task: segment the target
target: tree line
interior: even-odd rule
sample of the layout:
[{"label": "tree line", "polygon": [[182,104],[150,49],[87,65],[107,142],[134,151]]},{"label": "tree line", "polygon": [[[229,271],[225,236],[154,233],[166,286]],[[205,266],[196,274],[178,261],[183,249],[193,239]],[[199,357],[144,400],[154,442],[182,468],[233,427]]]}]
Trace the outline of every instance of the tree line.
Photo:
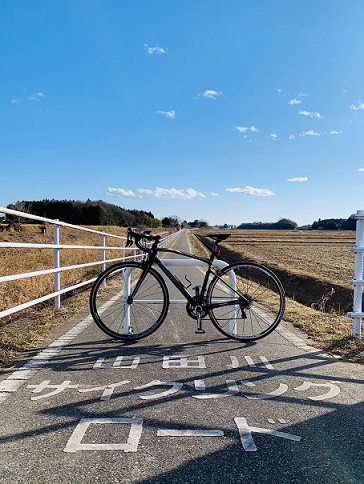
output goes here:
[{"label": "tree line", "polygon": [[[89,199],[85,201],[45,199],[40,201],[18,201],[13,204],[9,204],[7,208],[51,219],[57,219],[75,225],[92,225],[101,226],[106,225],[143,227],[155,228],[159,227],[194,228],[209,228],[208,222],[202,219],[196,219],[190,222],[182,221],[179,217],[174,215],[158,219],[150,212],[139,210],[128,210],[101,200],[93,201]],[[320,219],[305,227],[310,230],[356,230],[356,216],[352,214],[346,219],[340,218]],[[264,222],[242,223],[237,227],[238,229],[271,230],[295,230],[299,225],[294,221],[286,218],[282,218],[275,222]],[[30,219],[7,215],[3,222],[8,224],[33,223]]]},{"label": "tree line", "polygon": [[[356,222],[355,215],[351,215],[346,219],[339,218],[323,219],[319,219],[315,221],[310,225],[303,227],[309,230],[356,230]],[[297,228],[299,224],[289,219],[283,218],[273,223],[256,222],[252,223],[243,223],[236,228],[241,229],[249,229],[280,230],[293,230]]]},{"label": "tree line", "polygon": [[[128,227],[146,227],[150,228],[165,227],[188,227],[199,228],[208,227],[208,222],[201,220],[195,220],[191,222],[183,221],[176,216],[165,217],[161,220],[155,217],[152,212],[140,210],[128,210],[116,205],[105,202],[101,200],[93,201],[89,199],[85,202],[72,200],[65,200],[46,199],[39,201],[18,201],[13,204],[9,204],[6,208],[46,218],[59,220],[74,225],[84,225],[105,226],[110,225]],[[13,215],[6,215],[2,222],[18,227],[22,224],[31,223],[35,223],[30,219]]]}]

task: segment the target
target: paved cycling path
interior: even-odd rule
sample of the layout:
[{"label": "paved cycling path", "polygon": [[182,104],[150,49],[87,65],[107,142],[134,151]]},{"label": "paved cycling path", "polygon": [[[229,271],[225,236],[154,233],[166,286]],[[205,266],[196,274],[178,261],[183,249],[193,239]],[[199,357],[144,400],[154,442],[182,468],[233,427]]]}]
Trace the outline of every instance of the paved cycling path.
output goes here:
[{"label": "paved cycling path", "polygon": [[[364,367],[333,359],[321,354],[293,335],[284,323],[273,334],[258,342],[247,345],[225,338],[208,322],[204,322],[205,334],[195,335],[195,322],[186,315],[184,306],[173,305],[165,322],[159,330],[148,338],[132,344],[125,344],[112,340],[98,330],[87,315],[73,327],[65,328],[65,333],[18,370],[4,374],[0,386],[0,479],[2,483],[164,483],[313,483],[364,483]],[[178,268],[178,277],[193,280],[192,268]],[[182,234],[175,246],[182,249],[186,241]]]}]

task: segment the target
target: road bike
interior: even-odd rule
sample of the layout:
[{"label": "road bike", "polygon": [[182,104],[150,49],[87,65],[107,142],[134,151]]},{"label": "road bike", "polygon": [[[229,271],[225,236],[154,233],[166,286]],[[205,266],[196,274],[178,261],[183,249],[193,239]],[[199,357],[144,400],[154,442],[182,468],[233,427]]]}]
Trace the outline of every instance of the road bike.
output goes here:
[{"label": "road bike", "polygon": [[[93,319],[99,328],[108,335],[114,338],[124,340],[136,340],[148,336],[160,327],[166,317],[170,303],[169,292],[163,274],[186,299],[186,313],[197,322],[196,333],[203,333],[202,320],[208,316],[216,328],[226,336],[244,342],[257,340],[266,336],[274,330],[282,319],[285,308],[285,293],[281,283],[276,275],[266,267],[252,262],[237,262],[221,268],[216,266],[216,261],[220,251],[219,244],[230,236],[230,233],[212,233],[205,236],[213,240],[210,257],[205,258],[170,248],[159,247],[160,235],[152,235],[150,231],[136,232],[128,228],[127,246],[136,245],[143,253],[143,260],[121,262],[111,266],[102,272],[93,284],[90,295],[90,308]],[[192,287],[193,294],[188,291],[191,284],[185,285],[168,268],[163,262],[163,258],[157,256],[161,253],[171,253],[201,261],[207,268],[204,274],[202,285]]]}]

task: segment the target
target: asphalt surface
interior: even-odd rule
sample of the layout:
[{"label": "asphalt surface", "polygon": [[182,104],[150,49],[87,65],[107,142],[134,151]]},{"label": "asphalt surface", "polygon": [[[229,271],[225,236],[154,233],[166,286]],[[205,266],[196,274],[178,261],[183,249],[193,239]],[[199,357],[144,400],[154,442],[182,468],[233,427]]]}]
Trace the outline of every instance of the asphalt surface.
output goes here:
[{"label": "asphalt surface", "polygon": [[[226,338],[218,332],[208,320],[204,320],[205,334],[195,334],[195,321],[187,316],[183,305],[172,305],[166,320],[156,333],[138,342],[127,344],[112,340],[98,329],[87,314],[76,321],[70,321],[53,342],[16,369],[2,373],[0,384],[0,483],[7,483],[184,483],[297,483],[364,484],[364,409],[363,366],[341,361],[322,354],[299,337],[283,322],[275,332],[264,339],[247,345]],[[178,277],[198,278],[190,267],[175,269]],[[175,248],[187,249],[185,236],[180,235]]]}]

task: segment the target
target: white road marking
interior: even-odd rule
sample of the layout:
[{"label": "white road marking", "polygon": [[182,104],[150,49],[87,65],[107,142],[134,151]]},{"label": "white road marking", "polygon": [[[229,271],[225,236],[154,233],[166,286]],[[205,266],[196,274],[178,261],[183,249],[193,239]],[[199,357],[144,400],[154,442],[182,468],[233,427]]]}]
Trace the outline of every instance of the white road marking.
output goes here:
[{"label": "white road marking", "polygon": [[[125,452],[135,452],[137,451],[142,431],[143,419],[134,417],[132,418],[87,418],[81,419],[71,436],[63,450],[68,453],[73,453],[78,451],[91,450],[121,450]],[[108,443],[100,444],[82,444],[81,442],[88,429],[91,424],[130,424],[131,426],[127,442],[123,444],[106,444]]]}]

